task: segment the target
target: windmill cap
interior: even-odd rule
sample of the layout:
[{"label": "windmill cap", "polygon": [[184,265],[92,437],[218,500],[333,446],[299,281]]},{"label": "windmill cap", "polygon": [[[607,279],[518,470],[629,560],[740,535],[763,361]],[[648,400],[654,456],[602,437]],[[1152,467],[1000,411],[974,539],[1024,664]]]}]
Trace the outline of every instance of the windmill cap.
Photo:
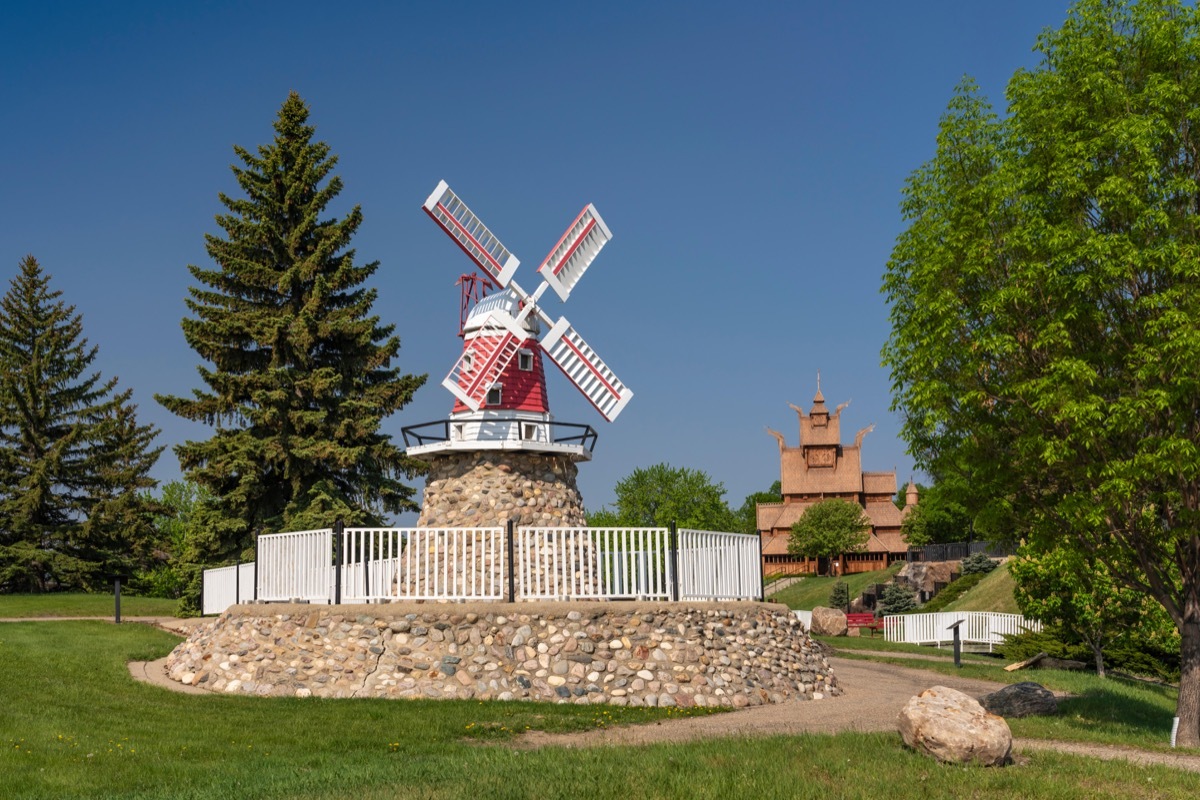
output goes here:
[{"label": "windmill cap", "polygon": [[[521,310],[521,297],[513,290],[509,288],[482,298],[470,311],[464,326],[464,333],[477,332],[485,323],[491,314],[498,311],[502,312],[515,319]],[[524,322],[523,328],[535,334],[540,330],[536,316],[531,314]]]}]

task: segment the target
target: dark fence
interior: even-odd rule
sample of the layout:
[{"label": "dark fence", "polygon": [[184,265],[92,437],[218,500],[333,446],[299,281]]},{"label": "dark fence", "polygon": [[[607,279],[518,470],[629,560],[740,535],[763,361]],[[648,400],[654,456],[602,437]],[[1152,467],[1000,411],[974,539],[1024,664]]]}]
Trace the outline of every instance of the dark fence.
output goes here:
[{"label": "dark fence", "polygon": [[912,562],[933,562],[959,560],[976,553],[983,552],[992,557],[998,558],[1015,554],[1018,546],[1011,542],[997,542],[975,541],[973,542],[959,542],[927,545],[922,547],[909,548],[907,561]]}]

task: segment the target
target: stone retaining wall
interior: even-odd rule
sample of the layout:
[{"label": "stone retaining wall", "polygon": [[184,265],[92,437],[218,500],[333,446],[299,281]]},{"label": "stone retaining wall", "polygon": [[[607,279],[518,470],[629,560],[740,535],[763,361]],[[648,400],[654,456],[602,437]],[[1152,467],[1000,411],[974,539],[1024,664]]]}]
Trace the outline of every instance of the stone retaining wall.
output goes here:
[{"label": "stone retaining wall", "polygon": [[172,679],[222,692],[277,696],[512,699],[639,706],[749,706],[795,699],[816,699],[841,693],[819,646],[811,641],[789,608],[770,603],[588,603],[317,605],[238,605],[194,633],[170,654],[166,666]]}]

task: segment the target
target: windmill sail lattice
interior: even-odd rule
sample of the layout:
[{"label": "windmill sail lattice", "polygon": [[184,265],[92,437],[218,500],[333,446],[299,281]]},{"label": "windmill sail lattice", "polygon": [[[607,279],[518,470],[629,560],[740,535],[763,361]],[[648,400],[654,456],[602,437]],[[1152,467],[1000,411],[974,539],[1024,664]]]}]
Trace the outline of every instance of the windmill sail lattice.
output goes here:
[{"label": "windmill sail lattice", "polygon": [[537,271],[563,301],[567,300],[572,289],[603,247],[613,236],[593,205],[589,204],[579,215],[539,267]]},{"label": "windmill sail lattice", "polygon": [[544,352],[567,376],[603,416],[610,421],[616,418],[632,395],[611,370],[574,329],[565,318],[560,318],[541,343]]},{"label": "windmill sail lattice", "polygon": [[[493,304],[490,297],[480,301],[476,310],[488,316],[471,332],[471,341],[442,384],[473,412],[484,407],[488,394],[522,348],[539,347],[607,420],[613,421],[634,395],[563,317],[554,322],[538,306],[538,300],[548,287],[565,301],[612,235],[593,204],[586,206],[569,226],[537,270],[543,281],[531,295],[511,279],[520,262],[445,183],[441,181],[424,203],[424,209],[490,279],[504,290]],[[550,330],[539,343],[536,338],[536,322],[542,322]]]},{"label": "windmill sail lattice", "polygon": [[491,232],[442,180],[424,204],[424,210],[454,239],[467,255],[501,287],[506,287],[520,262]]}]

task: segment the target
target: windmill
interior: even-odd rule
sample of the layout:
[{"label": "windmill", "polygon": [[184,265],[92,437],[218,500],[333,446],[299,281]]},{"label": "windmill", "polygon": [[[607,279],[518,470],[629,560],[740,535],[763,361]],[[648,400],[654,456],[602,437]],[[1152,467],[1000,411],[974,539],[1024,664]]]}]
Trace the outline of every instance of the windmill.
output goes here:
[{"label": "windmill", "polygon": [[[450,420],[403,429],[410,454],[417,456],[448,450],[506,449],[568,453],[575,460],[588,460],[597,435],[589,426],[553,422],[546,399],[543,356],[559,367],[568,379],[609,422],[617,418],[633,394],[563,316],[553,320],[538,303],[548,289],[565,302],[602,248],[611,238],[611,232],[591,203],[581,211],[536,270],[542,281],[531,294],[512,279],[520,262],[442,180],[423,204],[424,210],[455,242],[482,272],[459,279],[463,289],[463,312],[459,322],[464,349],[442,384],[457,399]],[[431,429],[442,426],[441,434]]]}]

